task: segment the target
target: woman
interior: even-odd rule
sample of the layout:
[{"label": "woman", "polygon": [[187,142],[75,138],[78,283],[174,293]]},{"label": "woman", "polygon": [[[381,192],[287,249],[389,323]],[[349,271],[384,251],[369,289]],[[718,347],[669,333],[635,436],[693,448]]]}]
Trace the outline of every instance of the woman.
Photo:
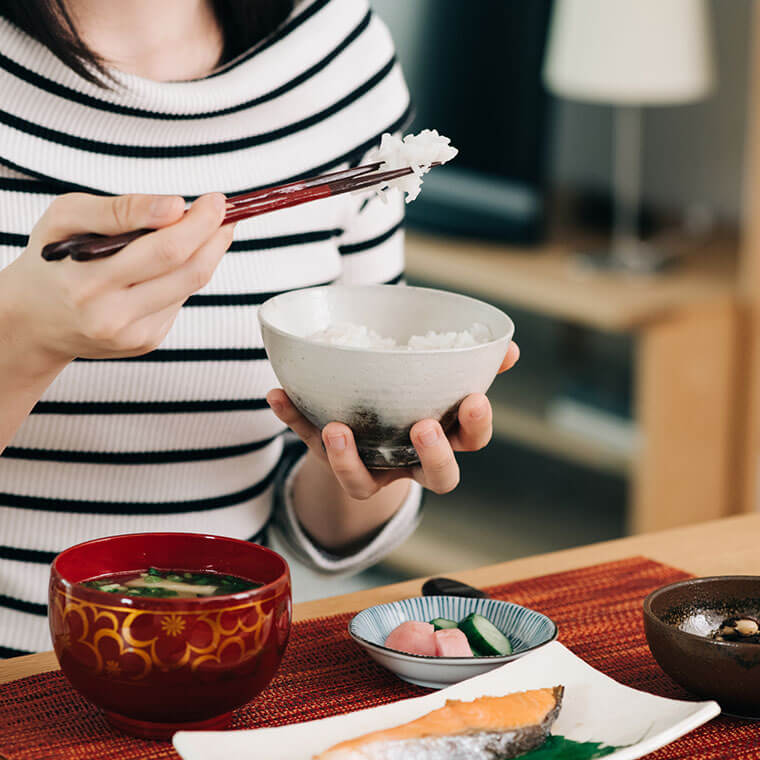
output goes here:
[{"label": "woman", "polygon": [[[224,197],[237,192],[357,163],[383,132],[401,130],[408,121],[409,99],[386,29],[358,0],[309,0],[292,6],[287,0],[126,0],[0,0],[0,448],[6,447],[0,461],[0,657],[49,647],[45,611],[47,565],[58,550],[106,534],[154,530],[203,531],[259,541],[272,518],[300,558],[324,572],[356,570],[376,561],[411,533],[418,520],[421,487],[445,493],[456,486],[459,475],[452,449],[479,450],[491,435],[491,410],[484,396],[471,396],[461,404],[458,430],[448,441],[436,421],[421,421],[410,432],[422,465],[413,471],[373,474],[359,460],[350,428],[333,422],[320,433],[300,416],[276,382],[256,329],[256,306],[277,291],[331,282],[398,282],[403,272],[402,205],[346,195],[222,227]],[[80,232],[112,234],[143,227],[156,229],[112,258],[91,262],[44,262],[39,253],[44,244]],[[285,457],[283,432],[288,425],[307,446]],[[504,369],[518,358],[514,345],[505,358]],[[183,217],[183,198],[198,198]]]}]

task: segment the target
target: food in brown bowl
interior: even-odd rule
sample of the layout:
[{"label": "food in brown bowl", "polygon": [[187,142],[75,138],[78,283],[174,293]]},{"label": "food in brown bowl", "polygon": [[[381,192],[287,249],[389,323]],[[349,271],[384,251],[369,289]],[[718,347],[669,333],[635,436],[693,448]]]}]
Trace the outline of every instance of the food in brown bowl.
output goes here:
[{"label": "food in brown bowl", "polygon": [[654,591],[645,599],[643,611],[646,637],[652,654],[664,671],[693,694],[717,700],[725,712],[744,717],[760,718],[760,648],[757,623],[760,619],[760,576],[718,576],[680,581]]}]

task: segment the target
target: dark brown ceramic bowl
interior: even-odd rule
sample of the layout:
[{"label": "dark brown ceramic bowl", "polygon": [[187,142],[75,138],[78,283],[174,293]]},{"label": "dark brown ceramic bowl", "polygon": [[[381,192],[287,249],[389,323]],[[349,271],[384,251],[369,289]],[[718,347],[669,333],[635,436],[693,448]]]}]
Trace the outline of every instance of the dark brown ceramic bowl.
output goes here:
[{"label": "dark brown ceramic bowl", "polygon": [[710,636],[724,619],[731,616],[750,615],[756,617],[760,614],[760,576],[717,576],[677,582],[654,591],[644,601],[644,623],[647,640],[653,656],[664,671],[693,694],[716,700],[725,712],[744,717],[760,718],[760,644],[715,641]]}]

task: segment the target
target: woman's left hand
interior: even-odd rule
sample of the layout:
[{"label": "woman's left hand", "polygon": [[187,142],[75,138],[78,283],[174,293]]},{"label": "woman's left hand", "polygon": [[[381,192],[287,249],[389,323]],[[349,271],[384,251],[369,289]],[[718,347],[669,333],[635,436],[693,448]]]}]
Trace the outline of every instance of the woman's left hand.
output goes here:
[{"label": "woman's left hand", "polygon": [[[472,394],[463,400],[458,411],[458,424],[447,438],[437,420],[428,419],[417,422],[411,429],[410,437],[420,459],[420,466],[387,470],[368,470],[360,459],[351,429],[343,423],[331,422],[321,432],[299,412],[282,389],[276,389],[269,392],[267,400],[277,417],[292,429],[318,458],[328,464],[344,491],[354,499],[367,499],[388,484],[401,478],[412,478],[433,492],[443,494],[453,490],[459,484],[459,468],[454,451],[474,451],[484,448],[492,437],[492,409],[485,394]],[[514,366],[520,355],[518,346],[513,342],[509,346],[499,371],[503,372]]]}]

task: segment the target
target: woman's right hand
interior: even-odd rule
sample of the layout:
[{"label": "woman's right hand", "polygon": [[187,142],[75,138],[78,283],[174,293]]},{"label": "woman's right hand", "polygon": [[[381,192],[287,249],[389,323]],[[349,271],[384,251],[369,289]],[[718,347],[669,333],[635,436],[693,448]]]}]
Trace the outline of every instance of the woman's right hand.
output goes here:
[{"label": "woman's right hand", "polygon": [[[225,212],[225,197],[219,193],[201,197],[184,213],[184,200],[178,196],[128,195],[108,198],[74,192],[56,198],[33,229],[27,249],[0,274],[0,305],[12,324],[14,341],[21,341],[39,357],[48,357],[52,363],[66,363],[76,357],[95,358],[128,357],[145,353],[160,345],[185,300],[208,282],[232,239],[234,225],[220,226]],[[80,263],[69,258],[51,263],[43,259],[40,252],[45,245],[81,233],[118,234],[141,228],[157,230],[134,241],[114,256]]]}]

